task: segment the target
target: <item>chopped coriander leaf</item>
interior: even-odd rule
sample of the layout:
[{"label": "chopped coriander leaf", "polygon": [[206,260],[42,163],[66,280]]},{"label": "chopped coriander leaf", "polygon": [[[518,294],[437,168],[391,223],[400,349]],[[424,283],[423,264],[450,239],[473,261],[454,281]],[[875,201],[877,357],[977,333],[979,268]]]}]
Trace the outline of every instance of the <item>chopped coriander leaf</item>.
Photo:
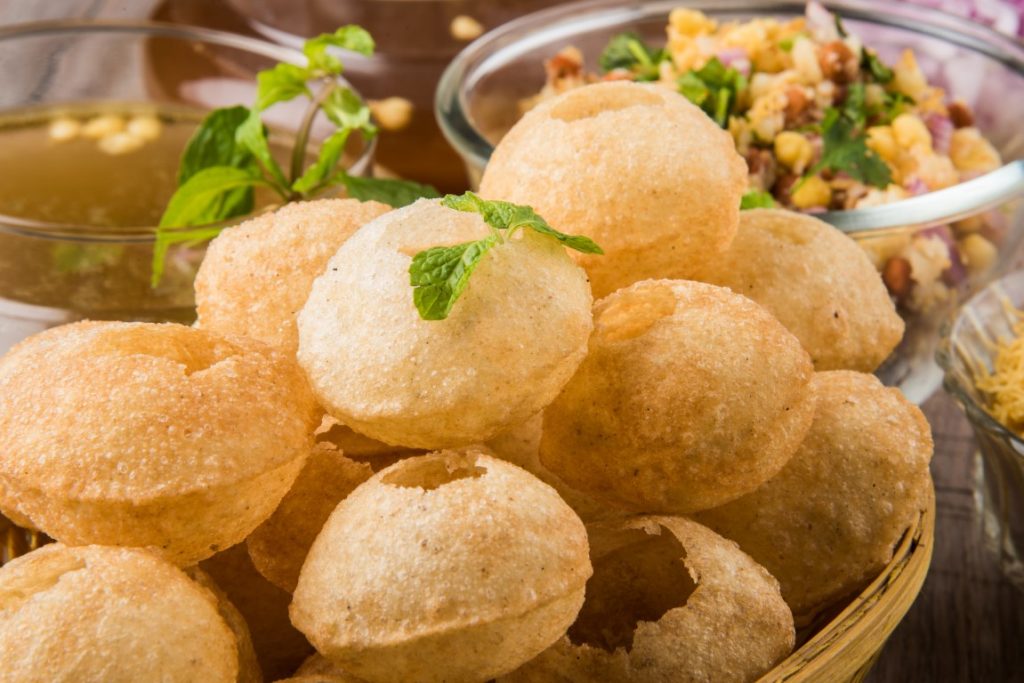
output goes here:
[{"label": "chopped coriander leaf", "polygon": [[741,197],[740,210],[746,210],[760,208],[774,208],[776,204],[771,194],[762,190],[749,190]]},{"label": "chopped coriander leaf", "polygon": [[677,80],[677,86],[680,93],[703,110],[724,129],[728,124],[728,119],[734,108],[741,92],[747,85],[747,80],[739,71],[731,67],[727,68],[716,58],[712,58],[701,69],[689,71]]},{"label": "chopped coriander leaf", "polygon": [[871,75],[877,83],[888,84],[894,77],[894,73],[892,69],[883,63],[873,51],[867,48],[862,48],[861,70]]},{"label": "chopped coriander leaf", "polygon": [[669,58],[667,51],[663,49],[655,49],[647,45],[639,35],[632,32],[615,35],[600,56],[599,63],[602,70],[608,72],[617,69],[625,69],[631,71],[636,75],[638,80],[645,81],[657,80],[659,76],[658,65]]},{"label": "chopped coriander leaf", "polygon": [[446,195],[441,201],[442,205],[455,210],[479,214],[493,230],[492,234],[479,240],[446,247],[434,247],[415,254],[409,269],[414,304],[422,320],[442,320],[448,317],[455,302],[466,288],[470,275],[491,248],[508,240],[516,230],[529,229],[557,240],[565,246],[584,253],[602,254],[600,247],[587,237],[568,235],[554,229],[530,207],[499,201],[486,201],[470,191],[462,195]]},{"label": "chopped coriander leaf", "polygon": [[833,15],[836,30],[840,38],[847,38],[849,34],[848,33],[845,28],[842,18],[838,12],[834,12]]},{"label": "chopped coriander leaf", "polygon": [[829,108],[822,123],[823,152],[821,159],[810,171],[811,176],[825,169],[835,172],[844,172],[855,179],[875,187],[884,188],[891,182],[891,171],[886,163],[867,147],[863,124],[848,117],[845,111]]},{"label": "chopped coriander leaf", "polygon": [[874,123],[881,124],[890,124],[895,118],[915,104],[915,101],[910,97],[898,92],[891,93],[885,91],[883,102],[878,106],[870,108],[869,116]]}]

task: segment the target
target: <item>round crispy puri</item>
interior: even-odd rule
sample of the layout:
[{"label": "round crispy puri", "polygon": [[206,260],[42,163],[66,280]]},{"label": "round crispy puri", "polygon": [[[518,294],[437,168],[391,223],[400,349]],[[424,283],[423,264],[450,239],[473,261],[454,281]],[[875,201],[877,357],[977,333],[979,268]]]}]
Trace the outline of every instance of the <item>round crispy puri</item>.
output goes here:
[{"label": "round crispy puri", "polygon": [[313,652],[313,647],[299,631],[292,626],[288,613],[291,595],[268,581],[254,568],[244,543],[240,543],[201,562],[198,567],[210,575],[245,619],[260,666],[267,681],[290,676],[303,660]]},{"label": "round crispy puri", "polygon": [[483,681],[516,668],[552,644],[572,622],[583,601],[584,584],[591,573],[585,529],[579,519],[551,487],[510,463],[471,450],[443,452],[405,459],[375,475],[341,502],[313,544],[300,577],[291,608],[292,622],[309,637],[319,651],[347,671],[369,681]]},{"label": "round crispy puri", "polygon": [[634,683],[724,681],[753,681],[790,653],[796,640],[792,615],[780,595],[778,584],[768,573],[730,542],[695,522],[679,517],[638,517],[623,522],[607,521],[588,526],[594,575],[588,583],[585,604],[567,636],[519,670],[499,680],[503,683],[520,683],[540,681]]},{"label": "round crispy puri", "polygon": [[704,263],[695,279],[729,288],[761,304],[798,338],[811,357],[817,371],[847,369],[871,372],[881,364],[902,338],[904,326],[880,276],[861,247],[840,231],[812,216],[784,210],[756,209],[741,212],[738,232],[729,249]]},{"label": "round crispy puri", "polygon": [[560,396],[545,410],[540,455],[542,463],[570,486],[639,512],[687,513],[719,505],[751,491],[778,472],[799,446],[813,416],[813,399],[808,386],[813,372],[811,362],[796,338],[759,305],[724,288],[688,281],[642,281],[607,297],[594,305],[595,330],[591,337],[588,356]]},{"label": "round crispy puri", "polygon": [[688,278],[696,264],[727,247],[736,230],[741,197],[747,185],[747,169],[730,136],[683,96],[664,87],[619,81],[595,84],[569,91],[530,110],[498,144],[485,169],[480,188],[483,197],[530,205],[559,231],[590,236],[605,250],[603,257],[572,253],[589,273],[595,297],[601,297],[639,280],[657,278]]},{"label": "round crispy puri", "polygon": [[569,259],[559,242],[527,228],[489,250],[475,268],[465,290],[445,320],[422,320],[414,304],[409,270],[413,255],[428,248],[482,239],[493,232],[478,214],[446,208],[435,200],[423,200],[384,215],[363,227],[340,248],[316,283],[299,317],[299,359],[323,407],[335,418],[364,435],[391,444],[417,448],[440,448],[478,443],[526,420],[554,398],[582,360],[591,326],[591,296],[585,273]]},{"label": "round crispy puri", "polygon": [[0,570],[0,681],[56,681],[80,683],[131,683],[152,678],[159,671],[162,681],[189,683],[194,681],[234,683],[238,676],[238,650],[234,635],[219,612],[216,596],[191,580],[179,569],[145,550],[97,546],[71,547],[52,543],[7,564]]},{"label": "round crispy puri", "polygon": [[302,565],[310,547],[337,504],[374,473],[369,465],[351,460],[329,444],[319,443],[312,449],[310,456],[295,482],[272,515],[251,533],[245,542],[254,565],[260,573],[277,586],[289,592],[294,591]]},{"label": "round crispy puri", "polygon": [[227,595],[214,581],[210,576],[197,566],[193,566],[183,570],[195,582],[208,590],[215,596],[219,613],[234,635],[238,654],[238,683],[262,683],[263,677],[247,623],[241,613],[231,602]]},{"label": "round crispy puri", "polygon": [[340,423],[329,415],[325,415],[315,437],[317,442],[330,445],[339,450],[348,458],[357,462],[366,463],[376,472],[389,466],[403,458],[427,453],[422,449],[414,449],[391,445],[365,436]]},{"label": "round crispy puri", "polygon": [[269,516],[294,480],[309,454],[316,406],[306,383],[293,358],[260,343],[242,338],[226,338],[181,325],[107,322],[73,324],[49,330],[25,340],[0,360],[0,482],[19,512],[49,535],[69,545],[98,544],[153,547],[179,566],[186,566],[238,542]]},{"label": "round crispy puri", "polygon": [[521,425],[505,432],[490,440],[485,445],[493,451],[495,455],[526,470],[556,490],[563,499],[577,514],[585,524],[596,520],[627,516],[629,512],[570,487],[540,462],[539,451],[542,431],[543,415],[537,414]]},{"label": "round crispy puri", "polygon": [[813,425],[800,449],[781,472],[754,492],[731,503],[699,514],[696,518],[736,542],[780,581],[783,596],[801,623],[807,621],[815,612],[858,590],[880,572],[891,559],[894,548],[916,516],[925,508],[930,489],[929,463],[934,449],[929,424],[919,409],[904,398],[898,389],[884,387],[875,376],[849,371],[818,372],[811,384],[818,400]]},{"label": "round crispy puri", "polygon": [[210,244],[195,280],[195,294],[199,326],[219,334],[246,336],[268,343],[292,354],[298,350],[298,340],[295,319],[306,300],[313,282],[339,247],[362,225],[390,210],[388,206],[375,202],[362,202],[352,199],[324,199],[315,201],[290,203],[273,212],[262,214],[223,232]]},{"label": "round crispy puri", "polygon": [[302,683],[317,683],[321,681],[325,683],[364,683],[363,681],[345,672],[337,665],[318,653],[315,653],[305,660],[295,673],[295,681]]}]

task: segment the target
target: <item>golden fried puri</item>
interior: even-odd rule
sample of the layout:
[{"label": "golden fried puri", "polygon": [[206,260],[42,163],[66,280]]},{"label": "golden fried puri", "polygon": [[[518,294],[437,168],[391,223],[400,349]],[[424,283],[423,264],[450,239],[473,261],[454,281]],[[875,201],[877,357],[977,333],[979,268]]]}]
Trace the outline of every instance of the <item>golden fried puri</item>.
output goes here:
[{"label": "golden fried puri", "polygon": [[346,458],[369,465],[375,473],[393,464],[403,458],[427,453],[422,449],[414,449],[391,445],[370,438],[358,433],[326,414],[315,434],[316,441],[341,451]]},{"label": "golden fried puri", "polygon": [[262,683],[263,677],[247,623],[241,613],[231,602],[227,595],[214,581],[211,577],[197,566],[192,566],[184,570],[189,577],[198,584],[211,592],[216,598],[218,611],[224,621],[231,630],[235,637],[238,654],[238,683]]},{"label": "golden fried puri", "polygon": [[297,351],[298,341],[295,319],[306,300],[313,282],[339,247],[362,225],[391,209],[377,202],[361,202],[351,199],[325,199],[315,201],[290,203],[274,212],[263,214],[225,231],[211,243],[196,277],[195,292],[199,327],[219,334],[247,336],[268,343],[292,354]]},{"label": "golden fried puri", "polygon": [[246,620],[259,664],[267,681],[289,676],[314,649],[307,639],[291,625],[288,613],[291,595],[268,581],[254,568],[244,543],[240,543],[201,562],[198,567],[208,573]]},{"label": "golden fried puri", "polygon": [[732,543],[689,519],[674,517],[641,517],[622,522],[607,521],[588,526],[594,574],[587,584],[585,604],[565,638],[514,673],[500,679],[500,683],[568,682],[581,683],[745,682],[755,680],[791,652],[795,638],[792,615],[780,595],[777,581]]},{"label": "golden fried puri", "polygon": [[446,208],[437,201],[421,200],[410,206],[389,213],[364,226],[340,248],[316,283],[299,317],[299,359],[322,405],[334,417],[364,435],[390,444],[419,448],[459,446],[480,442],[526,420],[553,399],[584,357],[591,325],[591,296],[585,273],[571,261],[557,241],[528,229],[491,249],[476,267],[466,289],[446,320],[422,320],[414,304],[409,269],[414,254],[431,247],[477,240],[493,233],[480,215]]},{"label": "golden fried puri", "polygon": [[734,541],[780,581],[783,596],[801,623],[828,605],[856,591],[877,575],[892,558],[893,550],[914,518],[925,508],[931,490],[929,468],[933,445],[929,425],[919,409],[906,400],[898,389],[884,387],[874,376],[848,371],[818,373],[811,384],[818,400],[813,425],[799,451],[779,474],[752,493],[729,504],[702,513],[696,518]]},{"label": "golden fried puri", "polygon": [[796,450],[811,424],[814,400],[808,386],[813,372],[810,360],[796,338],[759,305],[726,289],[696,282],[663,280],[639,282],[598,302],[594,307],[595,325],[586,359],[560,396],[545,411],[540,451],[541,463],[572,487],[638,511],[687,513],[716,506],[750,492],[779,471]]},{"label": "golden fried puri", "polygon": [[798,338],[811,357],[817,370],[849,369],[870,372],[877,368],[901,340],[904,326],[878,273],[861,247],[838,230],[812,216],[784,210],[756,209],[742,212],[736,237],[727,251],[702,265],[695,279],[729,288],[761,304]]},{"label": "golden fried puri", "polygon": [[182,325],[108,322],[74,324],[52,329],[23,341],[0,360],[0,484],[20,513],[49,535],[69,545],[97,544],[150,547],[184,567],[238,542],[269,516],[291,485],[309,454],[316,405],[294,359],[261,343],[241,338],[226,338]]},{"label": "golden fried puri", "polygon": [[321,655],[317,653],[305,660],[295,673],[295,677],[287,680],[295,683],[363,683],[365,682],[345,672],[337,665]]},{"label": "golden fried puri", "polygon": [[588,271],[595,296],[601,297],[636,281],[655,278],[687,278],[698,263],[726,248],[736,231],[741,197],[747,186],[747,169],[730,136],[683,96],[662,87],[618,81],[596,84],[572,90],[543,103],[526,114],[498,144],[483,175],[480,190],[483,197],[533,206],[550,224],[561,231],[590,236],[606,251],[604,256],[573,255]]},{"label": "golden fried puri", "polygon": [[350,460],[330,444],[318,443],[313,449],[302,471],[273,514],[247,537],[246,544],[254,565],[262,575],[279,587],[289,592],[293,591],[308,550],[337,504],[374,473],[369,465]]},{"label": "golden fried puri", "polygon": [[539,455],[543,417],[540,413],[519,426],[507,431],[484,444],[498,457],[523,468],[555,489],[563,499],[577,514],[586,523],[603,519],[627,516],[629,512],[570,487],[541,463]]},{"label": "golden fried puri", "polygon": [[317,538],[302,569],[291,608],[292,621],[322,653],[349,673],[370,681],[482,681],[515,669],[556,641],[573,621],[583,601],[584,586],[591,573],[584,525],[552,488],[513,464],[471,450],[443,452],[405,459],[375,475],[341,502]]},{"label": "golden fried puri", "polygon": [[235,635],[222,617],[214,594],[188,578],[181,570],[145,550],[96,546],[72,547],[52,543],[2,566],[0,573],[0,681],[14,683],[134,683],[155,678],[169,682],[235,683],[239,678],[239,658]]}]

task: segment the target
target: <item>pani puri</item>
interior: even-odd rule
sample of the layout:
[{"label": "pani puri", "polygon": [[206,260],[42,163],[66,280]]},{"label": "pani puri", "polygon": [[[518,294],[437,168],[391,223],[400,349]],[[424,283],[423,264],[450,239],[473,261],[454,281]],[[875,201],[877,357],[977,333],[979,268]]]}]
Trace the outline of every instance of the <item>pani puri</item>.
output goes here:
[{"label": "pani puri", "polygon": [[530,205],[559,231],[590,236],[603,248],[605,256],[571,255],[586,268],[596,298],[640,280],[660,278],[688,278],[699,262],[727,248],[736,231],[741,198],[747,186],[747,169],[730,136],[682,95],[661,86],[617,81],[594,84],[571,90],[539,105],[525,114],[498,144],[485,169],[480,188],[482,197]]},{"label": "pani puri", "polygon": [[289,488],[308,457],[315,415],[315,403],[294,359],[259,342],[242,338],[223,338],[206,331],[173,324],[103,322],[65,325],[28,338],[0,359],[0,482],[19,512],[48,535],[69,545],[97,544],[151,547],[179,566],[187,566],[241,540],[270,515]]},{"label": "pani puri", "polygon": [[145,550],[96,546],[70,547],[52,543],[0,567],[0,682],[132,683],[151,679],[158,673],[161,681],[189,683],[194,681],[235,683],[239,673],[239,657],[235,636],[220,614],[216,597],[168,562]]},{"label": "pani puri", "polygon": [[326,414],[315,435],[316,441],[340,450],[346,458],[369,465],[375,473],[405,457],[425,454],[427,451],[390,445],[367,437],[342,424]]},{"label": "pani puri", "polygon": [[331,256],[362,225],[390,210],[388,206],[375,202],[362,202],[352,199],[324,199],[314,201],[290,203],[273,212],[262,214],[234,227],[225,230],[211,242],[195,279],[195,295],[199,326],[216,333],[251,337],[294,354],[299,346],[295,319],[307,298],[314,279],[322,272]]},{"label": "pani puri", "polygon": [[577,514],[586,523],[602,519],[627,516],[628,512],[572,488],[546,468],[540,461],[539,452],[542,430],[543,414],[538,414],[521,425],[499,435],[485,444],[498,457],[526,470],[556,490],[562,498]]},{"label": "pani puri", "polygon": [[844,369],[872,372],[881,364],[902,338],[904,326],[880,276],[861,247],[840,231],[810,215],[776,209],[755,209],[741,212],[737,236],[725,252],[702,265],[695,279],[725,287],[752,299],[770,311],[805,347],[818,371]]},{"label": "pani puri", "polygon": [[257,570],[275,585],[289,592],[294,591],[302,565],[310,547],[338,503],[373,474],[369,465],[351,460],[329,444],[319,443],[312,449],[310,456],[295,482],[272,515],[251,533],[246,542],[249,554]]},{"label": "pani puri", "polygon": [[769,573],[737,548],[735,544],[692,521],[676,517],[640,517],[621,522],[603,522],[588,526],[594,574],[587,584],[585,604],[568,634],[539,656],[499,682],[520,683],[543,681],[634,683],[720,681],[753,681],[790,653],[796,640],[792,615],[779,593],[778,584]]},{"label": "pani puri", "polygon": [[573,621],[583,601],[584,584],[591,573],[585,529],[579,519],[552,488],[516,466],[473,450],[442,452],[405,459],[373,476],[339,504],[312,546],[302,570],[291,608],[292,621],[324,655],[351,674],[370,681],[483,681],[517,668],[556,641]]},{"label": "pani puri", "polygon": [[799,341],[765,310],[753,302],[726,289],[697,282],[662,280],[638,282],[599,301],[594,308],[595,325],[586,359],[560,396],[545,410],[540,451],[541,462],[569,486],[633,510],[686,513],[713,507],[748,493],[776,474],[794,453],[809,428],[813,413],[813,398],[808,385],[814,370]]},{"label": "pani puri", "polygon": [[234,635],[238,652],[238,683],[262,683],[263,677],[247,623],[241,613],[232,603],[224,591],[214,582],[212,578],[197,566],[193,566],[184,570],[187,575],[195,582],[208,590],[215,596],[219,613]]},{"label": "pani puri", "polygon": [[696,518],[735,542],[779,580],[783,595],[799,622],[807,622],[819,610],[859,590],[890,562],[895,547],[916,516],[925,508],[930,490],[929,466],[933,444],[929,425],[919,409],[904,398],[898,389],[884,387],[875,376],[848,371],[818,373],[811,384],[818,400],[813,425],[801,447],[782,471],[754,492],[731,503],[699,514]]},{"label": "pani puri", "polygon": [[365,682],[345,672],[335,664],[318,653],[305,660],[295,673],[295,677],[288,680],[294,683],[363,683]]},{"label": "pani puri", "polygon": [[267,680],[274,680],[291,675],[304,659],[314,651],[312,646],[300,632],[292,626],[288,613],[291,595],[266,580],[253,566],[245,543],[240,543],[201,562],[198,567],[210,575],[245,619],[260,666]]},{"label": "pani puri", "polygon": [[584,271],[574,264],[556,240],[527,229],[486,252],[449,316],[443,320],[422,320],[414,304],[409,269],[414,254],[431,247],[477,240],[493,234],[479,214],[446,208],[437,200],[424,200],[388,213],[362,227],[341,247],[317,281],[299,317],[299,359],[321,403],[330,415],[364,435],[389,444],[424,449],[476,444],[526,420],[554,398],[582,360],[592,325],[590,289]]}]

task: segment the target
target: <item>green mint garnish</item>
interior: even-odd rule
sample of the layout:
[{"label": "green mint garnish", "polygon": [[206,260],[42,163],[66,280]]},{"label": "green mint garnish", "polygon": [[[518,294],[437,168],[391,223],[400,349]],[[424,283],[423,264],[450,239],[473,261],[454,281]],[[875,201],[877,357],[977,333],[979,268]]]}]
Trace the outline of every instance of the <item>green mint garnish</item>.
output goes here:
[{"label": "green mint garnish", "polygon": [[[436,197],[438,193],[427,185],[387,179],[355,178],[339,167],[345,147],[353,132],[368,140],[377,134],[367,105],[351,90],[335,78],[343,72],[343,64],[328,48],[338,48],[372,56],[375,44],[369,33],[357,26],[346,26],[306,41],[303,47],[306,66],[283,63],[258,73],[256,102],[253,108],[238,106],[214,110],[201,123],[187,145],[180,163],[177,189],[166,207],[157,232],[152,263],[152,281],[154,288],[162,279],[167,252],[174,244],[197,244],[216,236],[224,226],[212,225],[250,213],[254,207],[254,187],[267,187],[287,202],[308,199],[333,186],[344,186],[350,196],[363,200],[372,199],[396,206],[406,205],[421,196]],[[297,133],[287,173],[273,156],[261,113],[272,105],[302,97],[311,100]],[[306,166],[308,136],[314,119],[321,110],[337,129],[322,142],[316,160]]]},{"label": "green mint garnish", "polygon": [[486,201],[470,191],[462,195],[447,195],[440,201],[443,206],[460,211],[478,213],[492,229],[492,234],[482,239],[450,246],[433,247],[416,254],[409,268],[414,303],[422,320],[442,320],[448,317],[455,302],[467,287],[470,275],[491,248],[510,239],[517,230],[529,228],[538,233],[554,239],[569,248],[588,254],[603,254],[601,248],[588,237],[568,235],[554,229],[530,207],[499,201]]},{"label": "green mint garnish", "polygon": [[762,190],[749,190],[741,197],[740,209],[745,210],[761,208],[774,208],[776,205],[774,198],[770,193]]},{"label": "green mint garnish", "polygon": [[727,127],[729,117],[739,97],[739,93],[747,87],[747,79],[735,68],[727,68],[716,58],[712,58],[701,69],[689,71],[677,80],[678,91],[704,111],[721,127]]},{"label": "green mint garnish", "polygon": [[599,64],[604,73],[623,68],[632,72],[638,81],[653,81],[659,78],[659,64],[669,58],[668,52],[663,49],[655,49],[647,45],[638,34],[631,32],[615,35],[600,56]]}]

